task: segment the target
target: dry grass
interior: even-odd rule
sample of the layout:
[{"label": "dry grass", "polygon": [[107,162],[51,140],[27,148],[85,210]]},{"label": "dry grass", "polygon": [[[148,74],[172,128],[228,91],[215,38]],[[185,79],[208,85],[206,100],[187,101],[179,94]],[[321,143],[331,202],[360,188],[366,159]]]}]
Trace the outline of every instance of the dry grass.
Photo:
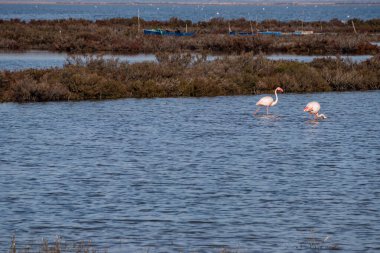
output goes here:
[{"label": "dry grass", "polygon": [[42,253],[91,253],[103,252],[105,253],[108,251],[105,249],[101,249],[92,245],[91,241],[86,241],[72,242],[70,243],[66,242],[59,237],[56,238],[54,242],[50,242],[44,238],[41,243],[18,245],[18,243],[15,236],[13,236],[11,242],[9,249],[9,253],[31,253],[35,252]]},{"label": "dry grass", "polygon": [[[13,236],[9,247],[9,253],[71,253],[96,253],[103,252],[105,253],[109,251],[104,248],[98,246],[94,246],[91,241],[87,241],[71,242],[67,242],[58,237],[52,242],[44,239],[41,243],[25,244],[21,246],[18,243],[15,236]],[[227,253],[237,253],[242,251],[235,249],[223,248],[219,250],[213,250],[214,252]],[[177,252],[202,252],[200,251],[192,250],[188,251],[188,250],[183,251],[181,250]],[[144,252],[150,252],[149,249]]]}]

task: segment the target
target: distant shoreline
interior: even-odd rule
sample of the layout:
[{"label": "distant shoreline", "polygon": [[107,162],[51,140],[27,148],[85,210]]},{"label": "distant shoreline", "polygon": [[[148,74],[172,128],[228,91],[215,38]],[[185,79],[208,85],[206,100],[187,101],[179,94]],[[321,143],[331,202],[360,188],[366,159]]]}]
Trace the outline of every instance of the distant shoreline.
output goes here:
[{"label": "distant shoreline", "polygon": [[316,2],[305,2],[301,3],[291,2],[267,3],[262,3],[258,2],[254,3],[244,2],[226,2],[216,3],[184,2],[175,3],[175,2],[118,2],[117,1],[113,2],[64,2],[58,1],[54,2],[44,1],[37,1],[33,2],[29,1],[19,1],[15,2],[11,1],[0,1],[0,5],[82,5],[86,6],[91,5],[101,6],[118,5],[134,6],[159,5],[167,5],[190,6],[198,5],[207,6],[312,6],[316,5],[321,6],[330,6],[353,5],[380,5],[380,2],[366,2],[362,3],[354,2]]}]

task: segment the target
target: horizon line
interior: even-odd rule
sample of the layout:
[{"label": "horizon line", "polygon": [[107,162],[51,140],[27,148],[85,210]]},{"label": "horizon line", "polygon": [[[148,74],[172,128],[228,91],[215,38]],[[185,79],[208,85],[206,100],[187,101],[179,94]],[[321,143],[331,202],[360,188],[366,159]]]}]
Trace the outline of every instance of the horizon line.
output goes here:
[{"label": "horizon line", "polygon": [[92,5],[96,6],[98,5],[102,6],[111,5],[176,5],[191,6],[195,5],[212,6],[281,6],[285,5],[290,6],[305,6],[316,5],[320,6],[339,5],[380,5],[380,1],[374,2],[370,2],[370,1],[362,3],[354,2],[341,2],[333,1],[319,2],[315,1],[305,2],[269,2],[265,3],[259,2],[213,2],[209,3],[193,2],[137,2],[117,2],[119,1],[111,2],[85,2],[87,1],[80,2],[76,2],[72,1],[68,2],[58,1],[17,1],[17,2],[6,0],[8,1],[2,1],[0,0],[0,4],[17,5],[25,4],[26,5]]}]

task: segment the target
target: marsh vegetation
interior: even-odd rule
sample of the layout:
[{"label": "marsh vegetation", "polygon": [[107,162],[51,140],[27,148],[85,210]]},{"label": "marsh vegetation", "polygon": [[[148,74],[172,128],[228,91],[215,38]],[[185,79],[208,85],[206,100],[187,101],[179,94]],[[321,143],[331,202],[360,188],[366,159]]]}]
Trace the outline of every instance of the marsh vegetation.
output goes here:
[{"label": "marsh vegetation", "polygon": [[49,253],[58,253],[65,252],[86,253],[107,252],[107,250],[96,246],[90,241],[67,242],[58,236],[54,241],[50,241],[46,239],[42,239],[42,241],[38,243],[21,243],[17,240],[15,236],[13,236],[10,245],[9,249],[9,253],[28,253],[32,252]]},{"label": "marsh vegetation", "polygon": [[234,57],[228,56],[209,61],[205,57],[184,53],[172,54],[162,53],[157,55],[158,62],[145,62],[131,64],[114,59],[94,58],[69,58],[63,68],[56,68],[41,70],[30,69],[16,72],[6,71],[0,72],[0,101],[5,102],[59,101],[99,99],[168,97],[190,97],[232,95],[244,95],[265,93],[279,86],[283,87],[286,92],[352,91],[357,90],[371,90],[380,88],[380,56],[376,55],[369,60],[359,63],[339,58],[316,59],[309,63],[285,61],[273,61],[266,59],[263,55],[255,56],[250,53],[242,54]]},{"label": "marsh vegetation", "polygon": [[[355,19],[344,22],[335,19],[328,22],[308,22],[296,21],[282,22],[274,20],[268,20],[257,22],[244,19],[228,20],[215,18],[209,21],[195,22],[173,18],[167,21],[150,21],[140,20],[140,29],[139,31],[137,17],[126,19],[117,18],[113,19],[92,21],[88,20],[32,20],[28,22],[20,20],[0,20],[0,49],[7,50],[26,50],[35,49],[75,53],[94,52],[143,53],[172,52],[184,51],[193,52],[224,53],[240,53],[244,52],[265,53],[331,54],[374,54],[379,52],[379,48],[369,42],[379,40],[380,24],[380,19],[376,19],[364,21]],[[274,31],[291,32],[298,30],[312,30],[317,34],[305,36],[284,36],[278,37],[262,35],[258,36],[228,36],[229,27],[234,31],[263,31],[270,30]],[[143,36],[142,30],[147,28],[180,29],[184,30],[187,25],[190,32],[196,32],[195,37]],[[355,25],[356,33],[353,32],[352,21]]]}]

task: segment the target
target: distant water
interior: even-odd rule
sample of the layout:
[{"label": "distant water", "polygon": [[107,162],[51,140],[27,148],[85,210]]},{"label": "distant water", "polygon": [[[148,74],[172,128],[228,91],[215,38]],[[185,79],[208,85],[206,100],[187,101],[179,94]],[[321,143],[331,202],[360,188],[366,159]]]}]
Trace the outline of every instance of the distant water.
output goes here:
[{"label": "distant water", "polygon": [[[63,53],[59,53],[44,51],[34,51],[18,52],[0,51],[0,70],[9,70],[13,71],[31,68],[38,69],[44,69],[56,67],[62,67],[67,61],[69,55]],[[138,54],[136,55],[102,55],[106,59],[114,58],[120,61],[126,61],[130,63],[134,63],[148,61],[157,61],[155,54]],[[334,58],[337,56],[310,56],[302,55],[280,54],[273,54],[267,56],[268,59],[273,60],[284,60],[304,62],[310,62],[316,58],[330,57]],[[370,59],[372,55],[346,55],[341,57],[344,59],[350,59],[355,62],[361,62]],[[208,55],[207,60],[213,60],[219,57],[224,57],[220,56]]]},{"label": "distant water", "polygon": [[228,6],[222,5],[216,6],[188,5],[164,5],[160,4],[144,5],[43,5],[28,5],[9,4],[5,5],[0,5],[0,19],[20,19],[24,20],[41,19],[86,19],[91,20],[117,18],[129,18],[135,16],[140,12],[140,17],[146,20],[167,20],[174,16],[184,20],[200,21],[207,20],[214,18],[235,19],[243,17],[247,19],[256,20],[275,19],[283,21],[294,20],[315,21],[336,19],[345,20],[356,18],[366,20],[380,17],[380,5],[361,4],[345,5],[328,5],[290,6],[256,6],[252,5],[248,6]]},{"label": "distant water", "polygon": [[[90,240],[100,248],[109,248],[109,252],[219,252],[224,248],[235,249],[231,252],[332,252],[325,249],[337,245],[344,252],[378,252],[380,237],[380,116],[375,102],[380,100],[380,91],[370,92],[320,93],[312,94],[281,94],[279,104],[270,110],[270,115],[252,116],[256,101],[262,96],[245,96],[208,98],[128,99],[108,101],[15,104],[11,103],[0,104],[0,252],[7,252],[12,234],[16,235],[19,249],[25,242],[36,243],[45,238],[51,241],[58,235],[67,241]],[[308,101],[319,100],[328,119],[319,122],[311,121],[302,109]]]},{"label": "distant water", "polygon": [[[41,69],[56,67],[62,67],[67,61],[69,55],[65,53],[59,53],[44,51],[32,50],[30,51],[20,52],[0,51],[0,70],[18,70],[30,68]],[[137,54],[135,55],[103,55],[102,57],[106,59],[115,58],[119,59],[121,61],[128,61],[129,63],[133,63],[147,61],[155,61],[156,59],[155,55],[151,54]]]},{"label": "distant water", "polygon": [[[285,60],[290,61],[307,62],[311,62],[315,59],[326,58],[331,58],[336,59],[337,56],[331,55],[324,56],[316,55],[302,55],[282,54],[271,54],[273,55],[268,55],[267,58],[271,60]],[[362,62],[367,60],[373,57],[372,55],[343,55],[339,57],[344,60],[351,60],[354,62]]]}]

